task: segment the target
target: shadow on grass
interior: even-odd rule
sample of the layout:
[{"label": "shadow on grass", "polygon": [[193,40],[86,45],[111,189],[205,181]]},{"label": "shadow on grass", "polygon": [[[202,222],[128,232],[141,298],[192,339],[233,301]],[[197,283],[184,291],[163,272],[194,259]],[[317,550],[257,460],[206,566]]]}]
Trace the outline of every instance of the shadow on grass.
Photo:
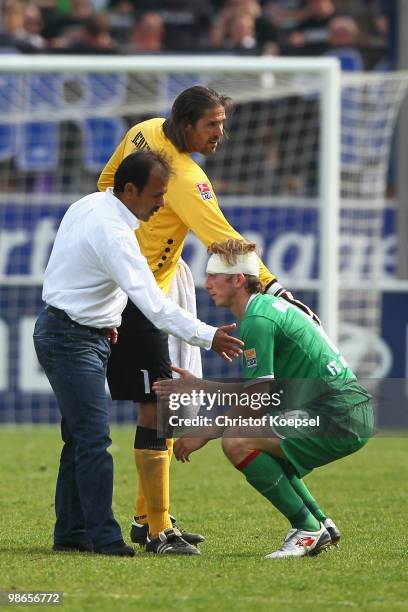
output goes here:
[{"label": "shadow on grass", "polygon": [[[226,552],[207,550],[200,548],[201,555],[175,555],[169,554],[161,555],[157,555],[141,550],[135,549],[135,558],[151,559],[160,558],[174,558],[175,556],[179,559],[185,557],[190,561],[193,559],[201,560],[218,559],[237,559],[242,558],[251,559],[258,559],[263,557],[266,552],[251,552],[247,551],[237,552]],[[30,560],[34,560],[44,556],[56,558],[60,556],[65,557],[74,555],[84,557],[94,556],[100,558],[104,555],[96,555],[90,552],[70,551],[53,551],[51,547],[46,547],[40,546],[36,547],[24,546],[19,546],[14,549],[9,547],[0,547],[0,554],[4,554],[8,553],[13,555],[14,557],[23,556]]]},{"label": "shadow on grass", "polygon": [[250,558],[256,559],[263,556],[263,553],[243,552],[216,552],[209,550],[204,550],[204,548],[200,548],[201,555],[175,555],[169,554],[157,555],[147,552],[140,552],[136,551],[135,557],[147,558],[151,559],[156,558],[172,558],[177,557],[178,559],[185,558],[190,561],[196,559],[198,563],[200,560],[219,559],[227,559]]}]

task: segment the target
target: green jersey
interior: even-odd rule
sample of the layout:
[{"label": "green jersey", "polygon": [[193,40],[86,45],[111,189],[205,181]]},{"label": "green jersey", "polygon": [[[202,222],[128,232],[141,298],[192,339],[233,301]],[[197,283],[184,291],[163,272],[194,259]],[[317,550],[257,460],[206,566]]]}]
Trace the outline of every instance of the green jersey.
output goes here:
[{"label": "green jersey", "polygon": [[323,411],[327,410],[344,413],[352,407],[365,402],[371,398],[368,392],[357,383],[356,377],[340,352],[321,327],[299,309],[283,299],[268,295],[258,294],[250,300],[240,326],[240,336],[244,343],[243,354],[244,379],[279,379],[283,392],[281,409],[305,409],[312,406]]}]

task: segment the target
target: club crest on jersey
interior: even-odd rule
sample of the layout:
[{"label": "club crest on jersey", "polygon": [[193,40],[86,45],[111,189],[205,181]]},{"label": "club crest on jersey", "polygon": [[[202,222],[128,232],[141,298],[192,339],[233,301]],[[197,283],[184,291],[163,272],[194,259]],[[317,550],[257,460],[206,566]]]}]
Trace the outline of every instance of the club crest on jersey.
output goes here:
[{"label": "club crest on jersey", "polygon": [[248,349],[244,351],[246,362],[248,368],[253,368],[257,366],[256,350],[253,347],[252,349]]},{"label": "club crest on jersey", "polygon": [[197,184],[197,187],[203,200],[209,200],[213,198],[213,193],[208,183],[206,182],[202,182]]}]

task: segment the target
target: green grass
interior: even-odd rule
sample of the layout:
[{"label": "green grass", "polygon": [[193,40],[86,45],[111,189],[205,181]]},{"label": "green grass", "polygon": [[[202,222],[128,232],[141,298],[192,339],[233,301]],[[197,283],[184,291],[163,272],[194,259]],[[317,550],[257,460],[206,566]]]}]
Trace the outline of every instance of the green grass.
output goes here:
[{"label": "green grass", "polygon": [[[407,555],[406,524],[406,499],[408,475],[406,438],[376,437],[358,454],[316,471],[306,480],[327,513],[334,518],[342,532],[343,540],[338,550],[333,549],[315,558],[267,561],[262,557],[280,545],[289,525],[269,504],[247,485],[244,478],[226,462],[216,441],[193,456],[190,464],[172,463],[172,510],[183,524],[207,535],[200,558],[157,557],[138,552],[134,559],[117,559],[88,554],[52,553],[53,495],[60,444],[58,428],[48,427],[5,427],[0,428],[0,522],[0,590],[58,590],[64,592],[64,610],[190,610],[262,611],[267,610],[408,610],[406,579]],[[127,539],[135,485],[131,428],[112,429],[115,476],[114,510]]]}]

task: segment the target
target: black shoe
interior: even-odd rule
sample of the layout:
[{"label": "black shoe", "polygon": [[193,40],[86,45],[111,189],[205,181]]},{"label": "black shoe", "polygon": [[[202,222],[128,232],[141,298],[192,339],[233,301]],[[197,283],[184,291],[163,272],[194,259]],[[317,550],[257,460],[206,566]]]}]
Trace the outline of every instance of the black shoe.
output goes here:
[{"label": "black shoe", "polygon": [[181,536],[186,542],[195,546],[196,545],[205,541],[205,537],[200,534],[190,533],[183,529],[178,527],[176,517],[169,515],[173,528],[174,528],[181,532]]},{"label": "black shoe", "polygon": [[[142,525],[138,524],[134,518],[132,522],[130,534],[130,538],[132,542],[143,546],[146,544],[148,532],[148,525]],[[181,537],[188,543],[193,545],[197,545],[206,539],[200,534],[191,533],[179,528],[177,525],[176,518],[170,514],[170,519],[172,523],[172,527],[176,529],[181,532]]]},{"label": "black shoe", "polygon": [[133,557],[135,554],[133,547],[126,545],[123,540],[119,540],[108,544],[94,549],[94,553],[100,554],[118,556],[126,556]]},{"label": "black shoe", "polygon": [[158,538],[151,539],[147,535],[146,547],[146,551],[157,554],[169,554],[192,555],[201,555],[200,551],[195,547],[185,541],[181,536],[181,532],[177,529],[173,528],[169,528],[159,533]]},{"label": "black shoe", "polygon": [[148,526],[146,523],[145,525],[139,524],[133,519],[131,526],[130,534],[130,538],[133,543],[138,544],[142,546],[145,546],[147,538],[148,532]]},{"label": "black shoe", "polygon": [[58,543],[54,543],[52,550],[58,552],[93,552],[94,549],[92,541],[88,540],[77,540],[79,541],[71,540],[66,540],[68,541]]}]

